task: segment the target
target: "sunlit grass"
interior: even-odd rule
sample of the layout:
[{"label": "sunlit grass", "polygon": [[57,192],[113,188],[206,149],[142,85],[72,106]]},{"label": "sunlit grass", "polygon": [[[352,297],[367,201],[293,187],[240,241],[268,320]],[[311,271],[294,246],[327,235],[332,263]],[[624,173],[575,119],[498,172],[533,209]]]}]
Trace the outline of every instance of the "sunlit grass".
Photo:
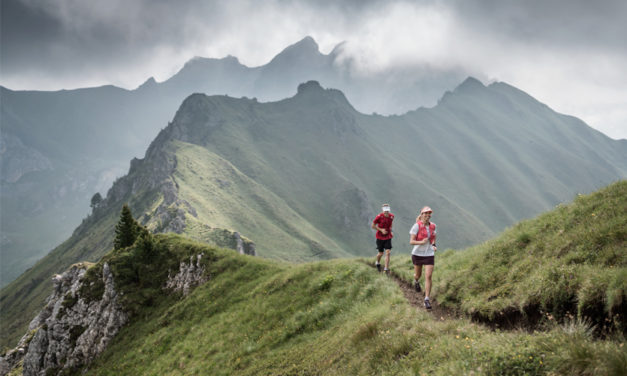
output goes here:
[{"label": "sunlit grass", "polygon": [[[535,332],[493,330],[465,319],[441,319],[424,310],[409,306],[395,282],[356,259],[345,259],[295,265],[239,255],[231,251],[204,247],[216,257],[207,265],[211,280],[198,287],[186,298],[172,295],[162,295],[154,305],[139,313],[131,324],[122,330],[105,353],[90,368],[89,373],[99,375],[187,375],[200,374],[224,375],[291,374],[316,375],[378,374],[427,375],[475,374],[496,375],[573,374],[619,374],[626,369],[623,345],[620,340],[595,340],[589,324],[576,320],[564,325],[554,324],[543,331]],[[167,241],[171,250],[190,243],[171,236]]]}]

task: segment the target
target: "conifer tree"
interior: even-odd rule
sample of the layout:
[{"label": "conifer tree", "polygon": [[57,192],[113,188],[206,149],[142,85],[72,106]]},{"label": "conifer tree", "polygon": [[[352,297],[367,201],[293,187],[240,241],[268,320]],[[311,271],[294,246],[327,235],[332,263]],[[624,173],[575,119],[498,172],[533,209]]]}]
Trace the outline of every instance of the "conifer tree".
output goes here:
[{"label": "conifer tree", "polygon": [[135,220],[132,215],[130,209],[127,204],[124,204],[121,213],[120,218],[116,226],[115,230],[114,249],[116,250],[124,248],[129,246],[133,244],[138,236],[139,228],[139,224]]}]

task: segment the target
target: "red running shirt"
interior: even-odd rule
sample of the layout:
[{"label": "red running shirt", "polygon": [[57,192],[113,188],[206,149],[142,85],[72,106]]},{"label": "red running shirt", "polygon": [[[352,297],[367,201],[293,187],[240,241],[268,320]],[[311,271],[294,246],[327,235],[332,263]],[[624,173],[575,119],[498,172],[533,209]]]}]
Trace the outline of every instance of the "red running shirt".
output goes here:
[{"label": "red running shirt", "polygon": [[384,240],[391,239],[393,236],[390,230],[391,229],[394,216],[391,212],[387,218],[383,213],[379,213],[372,222],[379,227],[387,230],[387,234],[384,234],[379,231],[376,232],[376,239]]}]

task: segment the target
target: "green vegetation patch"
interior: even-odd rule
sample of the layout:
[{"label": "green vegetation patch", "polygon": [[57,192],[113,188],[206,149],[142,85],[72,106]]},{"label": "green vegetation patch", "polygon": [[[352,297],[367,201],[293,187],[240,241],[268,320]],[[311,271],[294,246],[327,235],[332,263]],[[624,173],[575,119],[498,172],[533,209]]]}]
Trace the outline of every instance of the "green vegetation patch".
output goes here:
[{"label": "green vegetation patch", "polygon": [[214,248],[199,243],[193,242],[174,234],[162,235],[150,235],[145,232],[132,246],[113,251],[102,259],[101,263],[108,262],[114,277],[115,288],[121,293],[120,302],[125,310],[133,317],[142,314],[164,298],[163,290],[168,277],[178,274],[180,262],[188,262],[193,255],[195,264],[196,256],[202,254],[200,265],[205,268],[205,272],[208,273],[208,265],[215,259]]},{"label": "green vegetation patch", "polygon": [[[562,322],[573,319],[584,320],[595,326],[596,333],[627,330],[626,305],[627,275],[627,181],[621,181],[591,195],[579,195],[572,204],[563,205],[534,219],[522,222],[505,231],[501,236],[461,252],[450,250],[437,255],[434,276],[434,295],[442,304],[484,321],[499,325],[520,324],[533,327],[555,320]],[[413,268],[408,256],[394,258],[395,263],[402,264],[399,273],[409,281],[413,280]]]},{"label": "green vegetation patch", "polygon": [[90,374],[99,375],[205,375],[292,375],[404,374],[411,375],[440,375],[463,374],[492,375],[528,375],[554,373],[609,374],[614,370],[626,370],[627,356],[618,342],[592,340],[592,336],[582,337],[590,328],[584,323],[573,322],[571,326],[557,326],[545,332],[536,333],[495,331],[465,319],[458,320],[435,317],[426,311],[409,306],[395,282],[356,260],[339,260],[293,265],[241,255],[231,251],[216,249],[214,261],[208,265],[212,279],[183,299],[167,296],[145,311],[142,317],[121,330],[105,353],[90,366]]}]

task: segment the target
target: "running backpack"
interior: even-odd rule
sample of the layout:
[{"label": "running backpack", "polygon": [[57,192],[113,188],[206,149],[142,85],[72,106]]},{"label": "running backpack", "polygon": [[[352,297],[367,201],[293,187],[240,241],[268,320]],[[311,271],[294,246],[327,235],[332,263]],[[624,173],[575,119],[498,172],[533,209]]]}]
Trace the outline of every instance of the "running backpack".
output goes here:
[{"label": "running backpack", "polygon": [[[427,236],[427,229],[422,222],[423,221],[417,221],[418,227],[418,231],[415,239],[419,241],[425,239]],[[430,222],[429,227],[430,240],[432,243],[435,235],[436,224],[432,222]]]}]

